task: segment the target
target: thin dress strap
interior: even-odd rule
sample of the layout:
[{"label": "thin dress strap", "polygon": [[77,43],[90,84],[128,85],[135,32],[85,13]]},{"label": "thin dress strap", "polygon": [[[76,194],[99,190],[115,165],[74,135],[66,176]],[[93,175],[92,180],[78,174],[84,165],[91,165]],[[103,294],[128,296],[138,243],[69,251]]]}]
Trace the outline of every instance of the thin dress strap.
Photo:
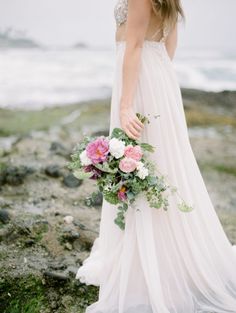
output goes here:
[{"label": "thin dress strap", "polygon": [[156,31],[152,36],[151,39],[153,39],[156,35],[162,31],[162,38],[160,40],[161,42],[165,42],[166,39],[168,35],[168,27],[167,29],[166,25],[163,26]]}]

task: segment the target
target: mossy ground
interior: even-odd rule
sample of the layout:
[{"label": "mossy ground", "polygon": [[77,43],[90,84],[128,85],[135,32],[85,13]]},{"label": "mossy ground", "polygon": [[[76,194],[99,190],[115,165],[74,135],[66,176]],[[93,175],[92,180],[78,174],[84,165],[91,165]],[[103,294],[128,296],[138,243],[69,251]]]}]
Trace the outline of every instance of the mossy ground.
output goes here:
[{"label": "mossy ground", "polygon": [[61,313],[83,313],[86,307],[97,300],[98,294],[98,288],[93,286],[88,286],[75,282],[75,281],[61,282],[51,280],[49,281],[41,276],[29,275],[21,278],[7,277],[0,280],[0,311],[3,313],[50,313],[54,312]]},{"label": "mossy ground", "polygon": [[[16,110],[0,109],[0,136],[4,137],[12,135],[25,135],[32,131],[46,131],[55,126],[67,127],[71,127],[79,132],[84,127],[96,127],[96,124],[100,125],[102,120],[104,127],[107,127],[109,120],[109,100],[100,100],[98,101],[92,101],[71,105],[59,107],[47,108],[37,111],[31,110],[33,111]],[[66,117],[70,118],[65,122]],[[76,115],[75,112],[79,112]],[[75,114],[74,116],[70,114]]]}]

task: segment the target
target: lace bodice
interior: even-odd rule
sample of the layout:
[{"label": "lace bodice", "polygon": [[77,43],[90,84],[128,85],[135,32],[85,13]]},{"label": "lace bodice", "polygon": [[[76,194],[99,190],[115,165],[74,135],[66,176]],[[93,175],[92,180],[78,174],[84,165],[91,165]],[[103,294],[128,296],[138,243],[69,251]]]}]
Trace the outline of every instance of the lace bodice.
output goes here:
[{"label": "lace bodice", "polygon": [[128,9],[128,0],[118,0],[117,4],[115,6],[114,10],[114,14],[117,26],[119,26],[124,23],[125,23],[127,19]]},{"label": "lace bodice", "polygon": [[[128,0],[118,0],[115,6],[114,11],[114,15],[116,22],[117,27],[118,27],[124,23],[126,22],[128,13]],[[163,31],[163,35],[160,41],[165,41],[166,38],[168,34],[168,29],[164,25],[163,29],[161,28],[156,31],[153,35],[152,38],[160,32]]]}]

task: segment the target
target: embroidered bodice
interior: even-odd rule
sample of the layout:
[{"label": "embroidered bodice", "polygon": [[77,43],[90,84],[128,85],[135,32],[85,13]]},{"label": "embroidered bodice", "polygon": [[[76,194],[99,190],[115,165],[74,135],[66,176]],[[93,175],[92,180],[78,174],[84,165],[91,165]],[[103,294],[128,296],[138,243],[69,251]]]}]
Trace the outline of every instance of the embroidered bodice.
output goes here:
[{"label": "embroidered bodice", "polygon": [[124,23],[125,23],[127,19],[128,9],[128,0],[118,0],[117,4],[115,6],[114,10],[114,14],[117,26],[119,26]]},{"label": "embroidered bodice", "polygon": [[[114,15],[116,22],[117,27],[118,27],[124,23],[126,22],[128,13],[128,0],[118,0],[115,6],[114,11]],[[160,41],[165,41],[166,38],[168,34],[168,29],[164,25],[163,29],[161,28],[156,31],[153,35],[152,38],[154,38],[159,32],[163,31],[163,33],[162,37]]]}]

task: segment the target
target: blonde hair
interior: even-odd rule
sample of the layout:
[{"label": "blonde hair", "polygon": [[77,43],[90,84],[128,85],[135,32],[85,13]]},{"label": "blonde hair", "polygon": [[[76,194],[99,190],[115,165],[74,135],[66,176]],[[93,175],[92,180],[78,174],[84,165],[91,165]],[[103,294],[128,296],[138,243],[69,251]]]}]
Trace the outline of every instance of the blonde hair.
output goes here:
[{"label": "blonde hair", "polygon": [[185,18],[183,9],[181,5],[180,0],[151,0],[152,5],[154,13],[158,16],[161,16],[162,21],[163,25],[165,25],[170,29],[174,27],[180,16],[184,21]]}]

